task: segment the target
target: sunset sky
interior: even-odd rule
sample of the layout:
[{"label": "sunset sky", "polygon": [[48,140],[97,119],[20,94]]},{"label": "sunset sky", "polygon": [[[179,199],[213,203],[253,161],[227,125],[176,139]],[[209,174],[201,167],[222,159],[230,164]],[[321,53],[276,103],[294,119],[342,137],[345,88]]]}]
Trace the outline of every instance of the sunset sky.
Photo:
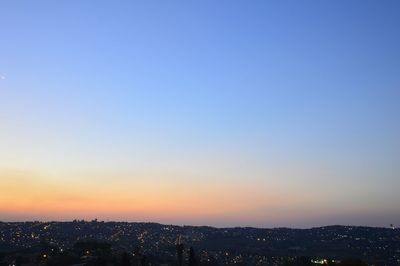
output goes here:
[{"label": "sunset sky", "polygon": [[177,224],[272,227],[277,226],[307,227],[334,224],[386,226],[400,222],[400,1],[244,1],[240,0],[170,1],[19,1],[4,0],[0,7],[0,221],[92,219],[126,221],[148,221]]}]

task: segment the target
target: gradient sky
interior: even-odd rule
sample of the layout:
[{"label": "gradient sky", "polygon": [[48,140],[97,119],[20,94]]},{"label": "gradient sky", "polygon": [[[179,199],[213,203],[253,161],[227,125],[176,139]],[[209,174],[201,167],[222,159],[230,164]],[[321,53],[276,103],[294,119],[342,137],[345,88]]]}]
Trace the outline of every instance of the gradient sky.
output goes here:
[{"label": "gradient sky", "polygon": [[282,226],[305,227],[333,224],[386,226],[400,222],[400,1],[207,1],[5,1],[0,4],[0,220],[54,220],[87,219],[145,221],[179,224],[205,224],[219,226]]}]

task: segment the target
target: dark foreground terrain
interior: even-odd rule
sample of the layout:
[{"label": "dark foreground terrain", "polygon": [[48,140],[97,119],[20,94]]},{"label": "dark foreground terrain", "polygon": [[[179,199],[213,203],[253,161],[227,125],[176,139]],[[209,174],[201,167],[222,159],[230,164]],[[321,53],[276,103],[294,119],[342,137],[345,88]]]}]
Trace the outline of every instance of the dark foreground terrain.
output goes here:
[{"label": "dark foreground terrain", "polygon": [[24,222],[12,223],[0,222],[0,265],[50,265],[64,266],[71,265],[119,265],[124,266],[135,265],[316,265],[320,264],[337,265],[400,265],[400,229],[344,226],[331,226],[308,229],[294,229],[282,228],[268,229],[246,228],[221,228],[166,225],[151,223],[100,222],[96,220],[89,222],[82,221],[64,222]]}]

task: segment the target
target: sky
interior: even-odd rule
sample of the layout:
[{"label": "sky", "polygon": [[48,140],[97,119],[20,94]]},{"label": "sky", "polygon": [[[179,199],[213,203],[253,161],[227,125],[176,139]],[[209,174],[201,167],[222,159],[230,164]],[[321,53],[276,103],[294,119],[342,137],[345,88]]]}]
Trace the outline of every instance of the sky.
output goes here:
[{"label": "sky", "polygon": [[400,29],[400,1],[245,1],[241,0],[167,1],[5,1],[0,2],[0,221],[91,219],[125,221],[148,221],[172,224],[210,225],[214,226],[309,227],[336,224],[381,226],[400,225]]}]

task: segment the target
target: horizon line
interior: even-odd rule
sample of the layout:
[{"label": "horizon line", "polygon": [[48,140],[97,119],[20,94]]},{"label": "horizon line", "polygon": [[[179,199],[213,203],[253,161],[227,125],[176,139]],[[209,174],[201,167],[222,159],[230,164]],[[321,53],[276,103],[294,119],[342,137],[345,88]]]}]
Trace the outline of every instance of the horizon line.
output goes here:
[{"label": "horizon line", "polygon": [[219,229],[233,229],[238,228],[261,229],[271,229],[269,230],[278,229],[305,230],[330,227],[362,227],[366,228],[387,229],[400,229],[400,227],[389,226],[387,227],[378,226],[360,225],[356,225],[334,224],[317,226],[307,227],[290,227],[286,226],[278,227],[280,226],[274,227],[268,227],[246,226],[229,226],[221,227],[209,225],[204,225],[182,224],[183,225],[175,224],[170,224],[157,222],[147,221],[132,221],[102,220],[94,219],[90,220],[80,219],[76,219],[72,220],[19,220],[8,221],[0,220],[0,223],[65,223],[82,222],[89,223],[93,222],[100,223],[119,223],[142,224],[152,224],[173,226],[182,227],[205,227]]}]

